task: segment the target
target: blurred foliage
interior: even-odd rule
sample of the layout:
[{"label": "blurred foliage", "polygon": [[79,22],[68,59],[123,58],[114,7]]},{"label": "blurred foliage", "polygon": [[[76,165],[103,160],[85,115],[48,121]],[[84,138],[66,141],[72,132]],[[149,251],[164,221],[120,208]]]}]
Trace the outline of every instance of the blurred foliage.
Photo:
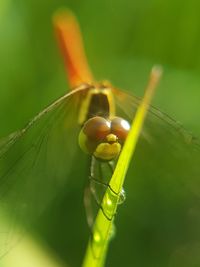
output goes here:
[{"label": "blurred foliage", "polygon": [[[165,71],[154,104],[179,120],[196,134],[200,134],[199,116],[200,112],[199,102],[200,96],[200,56],[199,52],[200,32],[199,2],[194,0],[189,1],[171,0],[167,1],[157,0],[142,1],[118,0],[114,1],[108,0],[95,1],[87,0],[47,0],[40,1],[28,0],[0,0],[0,119],[1,123],[0,136],[3,136],[19,128],[37,112],[61,95],[65,93],[68,88],[62,62],[54,36],[51,20],[53,12],[58,8],[64,6],[72,9],[79,19],[83,34],[88,58],[97,80],[108,79],[116,86],[131,91],[137,95],[142,95],[151,66],[155,63],[163,64]],[[72,266],[80,266],[89,233],[86,223],[82,201],[83,197],[84,180],[80,178],[80,169],[83,174],[88,166],[84,157],[77,159],[80,168],[72,170],[68,188],[64,188],[58,199],[46,211],[38,221],[38,229],[43,237],[56,252]],[[138,267],[154,266],[165,267],[163,266],[178,267],[177,258],[188,254],[198,262],[199,242],[193,245],[191,240],[183,247],[177,251],[173,263],[169,263],[168,254],[170,249],[160,245],[175,234],[180,225],[173,228],[173,233],[167,230],[160,240],[155,234],[161,235],[163,227],[155,229],[139,224],[143,237],[132,228],[133,237],[138,234],[136,241],[142,239],[139,244],[129,240],[129,232],[124,230],[130,229],[133,222],[128,216],[134,211],[135,194],[138,200],[144,200],[145,192],[141,190],[136,180],[137,193],[130,181],[126,188],[127,194],[131,196],[120,210],[118,216],[121,220],[117,219],[117,237],[112,246],[113,251],[109,259],[110,265],[120,263],[119,256],[124,266],[131,266],[136,262]],[[159,214],[159,209],[152,209],[157,202],[161,202],[162,196],[156,191],[161,185],[155,178],[152,189],[152,195],[146,195],[151,198],[157,194],[149,205],[149,211],[156,211],[143,218],[143,222]],[[187,202],[183,202],[182,209],[179,213],[180,203],[159,221],[170,227],[168,220],[173,216],[177,218],[176,223],[180,222]],[[169,204],[166,199],[167,191],[164,191],[164,206],[174,207],[176,201]],[[187,261],[189,257],[185,256],[180,267],[193,267]],[[195,207],[191,216],[198,217],[199,210]],[[186,231],[182,226],[177,238]],[[150,240],[157,245],[150,250],[152,244]],[[157,159],[163,155],[158,153]],[[169,241],[165,246],[171,246]],[[162,136],[162,142],[166,141]],[[145,187],[145,176],[143,182]],[[149,257],[145,258],[148,253]]]},{"label": "blurred foliage", "polygon": [[[126,89],[132,89],[135,94],[141,95],[146,82],[148,73],[152,64],[157,63],[164,65],[165,71],[163,81],[165,85],[158,93],[155,104],[173,115],[182,122],[199,133],[200,131],[195,122],[198,118],[198,86],[199,82],[198,75],[200,66],[199,45],[199,31],[200,20],[198,14],[199,5],[197,1],[147,1],[95,1],[58,1],[54,0],[46,1],[22,1],[2,0],[0,4],[0,59],[0,79],[0,119],[2,124],[0,136],[20,127],[39,110],[66,91],[66,83],[63,65],[55,40],[51,20],[53,12],[61,6],[69,7],[77,14],[84,36],[86,51],[93,70],[98,80],[109,79],[117,86]],[[181,98],[181,106],[177,105]]]}]

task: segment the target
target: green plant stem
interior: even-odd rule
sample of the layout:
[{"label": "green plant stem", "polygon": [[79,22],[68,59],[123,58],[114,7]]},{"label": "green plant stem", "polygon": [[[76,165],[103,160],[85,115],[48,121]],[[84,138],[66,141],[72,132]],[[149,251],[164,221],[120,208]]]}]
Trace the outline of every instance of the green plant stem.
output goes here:
[{"label": "green plant stem", "polygon": [[150,80],[148,85],[143,99],[137,111],[131,126],[131,129],[129,133],[119,158],[115,169],[110,181],[109,186],[106,191],[104,196],[93,227],[93,234],[89,240],[88,245],[82,267],[103,267],[104,265],[110,239],[112,235],[113,227],[114,216],[116,213],[119,200],[122,189],[127,171],[132,157],[135,151],[136,146],[143,124],[146,114],[157,84],[159,80],[161,73],[160,68],[153,68],[151,73]]}]

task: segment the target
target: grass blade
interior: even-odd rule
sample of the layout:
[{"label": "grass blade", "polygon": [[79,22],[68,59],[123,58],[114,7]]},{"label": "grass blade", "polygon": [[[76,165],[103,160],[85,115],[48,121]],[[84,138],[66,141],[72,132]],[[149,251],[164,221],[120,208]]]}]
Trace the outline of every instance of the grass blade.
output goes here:
[{"label": "grass blade", "polygon": [[135,150],[136,146],[143,124],[150,103],[154,93],[156,87],[159,81],[162,71],[160,67],[154,67],[151,73],[149,82],[147,87],[145,93],[144,97],[137,111],[131,126],[131,129],[129,133],[119,158],[114,172],[112,176],[110,181],[109,186],[106,191],[101,204],[101,209],[99,209],[93,228],[93,234],[89,241],[84,260],[82,267],[103,267],[105,260],[110,239],[111,239],[114,230],[113,225],[114,216],[116,213],[118,204],[120,200],[120,193],[122,189],[126,175],[130,162]]}]

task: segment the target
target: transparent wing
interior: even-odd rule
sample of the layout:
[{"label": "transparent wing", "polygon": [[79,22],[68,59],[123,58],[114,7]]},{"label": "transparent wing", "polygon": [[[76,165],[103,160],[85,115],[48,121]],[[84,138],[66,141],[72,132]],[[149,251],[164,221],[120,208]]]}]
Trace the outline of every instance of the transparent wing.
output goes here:
[{"label": "transparent wing", "polygon": [[60,189],[65,186],[77,149],[77,134],[78,129],[77,120],[79,102],[87,90],[86,86],[82,86],[59,99],[40,113],[21,130],[14,133],[0,141],[0,256],[4,255],[21,237],[21,230],[18,225],[28,226],[38,217],[52,199],[58,194]]},{"label": "transparent wing", "polygon": [[[120,244],[124,244],[129,237],[129,245],[134,252],[133,256],[129,250],[125,251],[124,257],[129,257],[133,260],[132,264],[137,266],[193,266],[193,264],[200,265],[199,250],[200,234],[199,228],[200,222],[200,147],[197,139],[187,132],[177,123],[169,117],[153,107],[151,107],[146,118],[142,133],[129,169],[128,175],[125,184],[125,188],[127,197],[125,208],[127,213],[124,217],[126,221],[120,222],[126,224],[126,230],[122,225],[118,234],[118,238],[120,238]],[[113,89],[118,107],[118,114],[126,118],[131,122],[134,116],[135,112],[140,100],[127,93]],[[115,258],[117,263],[117,258],[116,253]],[[167,261],[170,265],[165,265]],[[186,265],[184,261],[189,262]]]}]

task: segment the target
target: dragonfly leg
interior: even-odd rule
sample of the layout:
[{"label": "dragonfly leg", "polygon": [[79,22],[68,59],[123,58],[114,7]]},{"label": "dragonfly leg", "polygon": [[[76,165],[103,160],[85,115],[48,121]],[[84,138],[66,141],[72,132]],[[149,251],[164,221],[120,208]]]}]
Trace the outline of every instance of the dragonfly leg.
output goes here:
[{"label": "dragonfly leg", "polygon": [[85,187],[84,192],[84,204],[86,213],[87,223],[90,229],[92,230],[92,228],[94,220],[94,216],[92,206],[91,199],[91,195],[90,184],[89,184]]},{"label": "dragonfly leg", "polygon": [[112,218],[116,215],[114,214],[113,213],[111,217],[107,216],[106,212],[105,212],[103,207],[102,205],[102,201],[105,194],[108,189],[112,192],[111,193],[117,196],[120,195],[113,191],[109,184],[106,183],[98,180],[91,176],[90,177],[90,190],[94,200],[98,208],[102,210],[103,213],[108,220],[112,220]]}]

